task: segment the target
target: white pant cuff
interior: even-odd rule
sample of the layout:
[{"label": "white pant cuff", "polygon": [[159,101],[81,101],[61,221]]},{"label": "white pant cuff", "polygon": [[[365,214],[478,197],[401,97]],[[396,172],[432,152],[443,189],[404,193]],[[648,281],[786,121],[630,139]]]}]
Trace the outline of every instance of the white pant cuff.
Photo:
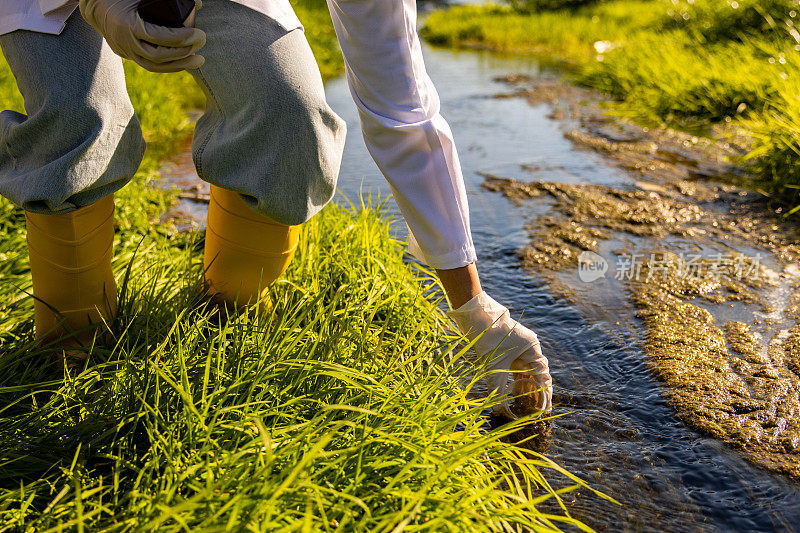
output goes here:
[{"label": "white pant cuff", "polygon": [[408,243],[408,252],[414,257],[428,266],[438,270],[446,270],[460,268],[468,265],[476,261],[477,259],[474,247],[471,242],[463,246],[459,249],[440,253],[432,252],[423,252],[413,235],[410,232]]}]

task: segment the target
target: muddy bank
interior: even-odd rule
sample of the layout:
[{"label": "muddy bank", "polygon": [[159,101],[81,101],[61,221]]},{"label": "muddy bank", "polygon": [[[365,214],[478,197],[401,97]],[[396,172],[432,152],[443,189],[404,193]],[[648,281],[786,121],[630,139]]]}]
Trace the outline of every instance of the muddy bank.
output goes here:
[{"label": "muddy bank", "polygon": [[795,222],[783,220],[765,197],[741,187],[748,179],[728,160],[741,153],[746,140],[732,135],[709,140],[666,129],[646,129],[603,116],[600,96],[555,80],[511,76],[505,80],[513,89],[501,97],[523,97],[535,105],[549,105],[555,118],[563,119],[566,137],[578,147],[600,154],[605,163],[624,169],[631,177],[630,185],[616,187],[593,184],[536,180],[537,167],[523,168],[533,179],[524,181],[486,174],[483,186],[521,204],[536,202],[548,207],[527,223],[531,243],[518,253],[525,268],[550,281],[555,291],[588,305],[601,305],[594,292],[616,292],[645,327],[643,343],[653,375],[665,385],[669,402],[686,424],[743,452],[754,463],[800,481],[800,269],[797,264],[800,241]]}]

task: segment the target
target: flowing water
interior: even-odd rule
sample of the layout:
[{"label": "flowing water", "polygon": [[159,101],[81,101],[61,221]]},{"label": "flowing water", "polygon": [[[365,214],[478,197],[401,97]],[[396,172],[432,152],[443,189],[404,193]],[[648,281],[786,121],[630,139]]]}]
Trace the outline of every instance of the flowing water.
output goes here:
[{"label": "flowing water", "polygon": [[[623,289],[612,285],[599,286],[589,297],[574,301],[553,290],[553,284],[522,269],[517,251],[530,243],[525,222],[548,212],[552,205],[546,201],[518,203],[482,187],[485,173],[528,181],[534,168],[537,179],[567,183],[587,183],[626,188],[635,182],[627,172],[606,163],[600,153],[578,149],[563,133],[576,126],[569,120],[554,120],[549,105],[534,105],[521,98],[495,98],[495,94],[508,92],[508,86],[494,79],[512,73],[547,75],[534,60],[506,57],[482,51],[452,51],[424,47],[428,70],[441,95],[443,116],[450,122],[459,149],[470,202],[472,226],[484,288],[539,334],[556,383],[555,413],[564,415],[553,421],[546,455],[622,503],[621,507],[584,493],[570,502],[570,512],[599,530],[676,531],[800,531],[800,489],[788,479],[751,465],[740,453],[683,425],[665,399],[665,388],[654,379],[642,346],[645,331],[622,296]],[[326,85],[330,105],[346,120],[349,128],[337,201],[356,200],[360,193],[387,196],[388,187],[363,146],[356,112],[344,79],[334,79]],[[191,213],[203,209],[189,200],[181,205]],[[405,225],[398,223],[395,230],[402,235]]]}]

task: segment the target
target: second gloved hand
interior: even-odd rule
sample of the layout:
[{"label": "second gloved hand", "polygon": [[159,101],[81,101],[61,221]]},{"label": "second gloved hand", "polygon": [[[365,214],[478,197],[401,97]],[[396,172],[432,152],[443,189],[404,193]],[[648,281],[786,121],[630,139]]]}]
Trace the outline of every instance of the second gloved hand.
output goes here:
[{"label": "second gloved hand", "polygon": [[204,62],[204,58],[196,53],[205,43],[205,33],[198,29],[189,27],[171,28],[155,25],[144,21],[138,13],[139,0],[80,0],[79,4],[82,15],[107,41],[112,50],[120,56],[134,61],[146,69],[155,72],[173,72],[182,70],[199,68]]},{"label": "second gloved hand", "polygon": [[[480,362],[488,361],[487,369],[492,372],[487,376],[488,389],[500,395],[510,394],[514,396],[526,395],[533,400],[532,412],[548,412],[552,406],[552,382],[547,359],[542,353],[539,341],[535,333],[510,317],[509,310],[497,302],[483,291],[461,307],[448,313],[463,334],[471,341],[475,341],[473,348]],[[507,401],[494,407],[500,411],[512,418],[516,418],[515,414],[511,412]],[[514,371],[515,380],[513,390],[509,385],[508,371]]]}]

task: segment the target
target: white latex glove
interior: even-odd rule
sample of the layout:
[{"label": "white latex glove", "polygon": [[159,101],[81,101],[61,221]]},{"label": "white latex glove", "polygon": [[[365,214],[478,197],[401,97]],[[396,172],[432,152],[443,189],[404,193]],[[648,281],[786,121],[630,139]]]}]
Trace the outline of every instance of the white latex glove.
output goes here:
[{"label": "white latex glove", "polygon": [[120,56],[134,61],[146,69],[155,72],[171,72],[201,67],[205,59],[196,53],[205,43],[205,32],[191,27],[171,28],[155,25],[144,21],[139,15],[137,10],[140,0],[80,0],[79,4],[82,15],[107,41],[112,50]]},{"label": "white latex glove", "polygon": [[[548,361],[542,353],[540,343],[535,333],[510,317],[509,310],[497,302],[483,291],[467,303],[455,310],[448,313],[463,334],[471,341],[476,339],[473,349],[480,363],[488,360],[487,369],[493,372],[486,377],[489,391],[495,391],[500,395],[520,396],[528,393],[533,401],[532,412],[549,412],[552,407],[552,379],[549,373]],[[507,401],[495,406],[495,411],[499,411],[511,418],[517,417],[509,408]],[[509,373],[501,370],[523,371],[514,373],[515,378],[513,389],[509,385]]]}]

